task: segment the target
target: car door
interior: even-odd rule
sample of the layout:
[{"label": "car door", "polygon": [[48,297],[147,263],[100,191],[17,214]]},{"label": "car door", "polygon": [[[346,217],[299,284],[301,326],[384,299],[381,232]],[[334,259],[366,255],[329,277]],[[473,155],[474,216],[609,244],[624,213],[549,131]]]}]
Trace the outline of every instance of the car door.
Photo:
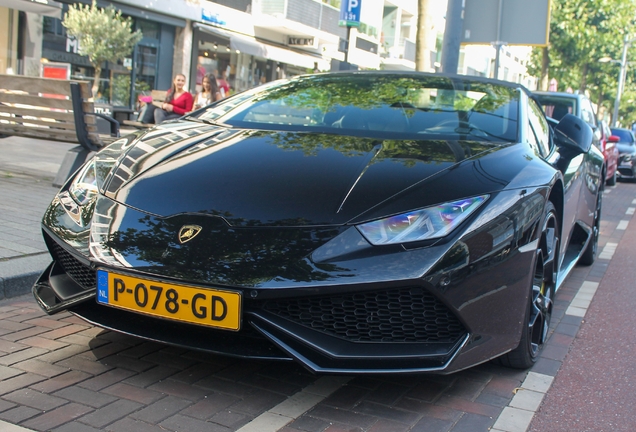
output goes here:
[{"label": "car door", "polygon": [[[571,237],[573,228],[578,220],[582,217],[591,225],[592,221],[586,211],[580,212],[579,201],[583,193],[582,181],[585,168],[585,154],[561,154],[551,138],[550,127],[540,108],[533,100],[529,100],[528,118],[531,132],[541,155],[548,162],[562,173],[564,182],[564,188],[561,241],[560,256],[562,261]],[[562,203],[554,203],[557,208]]]}]

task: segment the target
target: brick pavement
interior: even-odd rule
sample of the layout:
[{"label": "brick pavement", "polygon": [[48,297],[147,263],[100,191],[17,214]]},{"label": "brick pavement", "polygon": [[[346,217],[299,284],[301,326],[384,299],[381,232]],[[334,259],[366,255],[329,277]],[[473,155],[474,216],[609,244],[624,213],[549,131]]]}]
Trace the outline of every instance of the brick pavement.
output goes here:
[{"label": "brick pavement", "polygon": [[[29,429],[62,431],[97,430],[125,431],[133,427],[140,430],[228,431],[237,429],[320,379],[293,363],[241,361],[144,341],[93,327],[68,313],[46,317],[29,296],[3,301],[0,312],[0,419]],[[282,430],[288,431],[391,430],[460,430],[471,425],[483,425],[485,430],[492,425],[526,375],[525,371],[508,370],[490,363],[450,376],[355,377]]]},{"label": "brick pavement", "polygon": [[75,145],[41,140],[33,140],[17,137],[9,137],[0,139],[0,220],[0,299],[16,295],[29,289],[39,274],[49,262],[49,256],[41,236],[40,222],[44,211],[58,190],[52,184],[58,169],[64,158],[65,152]]},{"label": "brick pavement", "polygon": [[[592,267],[576,267],[557,294],[550,339],[539,361],[530,372],[508,369],[489,363],[449,376],[373,376],[351,377],[321,393],[306,391],[326,378],[310,374],[295,364],[236,360],[145,341],[94,327],[68,313],[47,317],[36,305],[30,294],[0,301],[0,421],[32,430],[64,432],[81,431],[210,431],[259,430],[256,425],[269,424],[284,432],[391,431],[486,431],[496,426],[507,431],[526,430],[519,418],[503,418],[501,413],[513,412],[531,418],[567,355],[583,319],[566,313],[584,282],[597,283],[603,278],[609,260],[600,258]],[[636,184],[620,183],[606,195],[599,248],[605,249],[620,242],[623,232],[619,227],[634,196]],[[294,417],[284,417],[284,412],[296,397],[298,405]],[[28,192],[29,180],[25,177],[11,177]],[[317,402],[304,411],[303,403],[313,398]],[[44,194],[55,191],[39,185]],[[535,397],[524,401],[518,394]]]}]

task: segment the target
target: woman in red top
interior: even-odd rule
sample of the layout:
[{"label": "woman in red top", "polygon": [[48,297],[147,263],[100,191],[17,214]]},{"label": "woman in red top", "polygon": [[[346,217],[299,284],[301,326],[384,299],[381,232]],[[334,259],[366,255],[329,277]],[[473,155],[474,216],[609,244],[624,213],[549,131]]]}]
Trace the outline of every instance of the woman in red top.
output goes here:
[{"label": "woman in red top", "polygon": [[155,124],[158,124],[166,120],[173,119],[180,117],[191,111],[192,111],[194,101],[192,96],[188,91],[184,90],[186,79],[183,74],[177,74],[173,82],[172,88],[168,91],[166,99],[161,108],[154,110]]}]

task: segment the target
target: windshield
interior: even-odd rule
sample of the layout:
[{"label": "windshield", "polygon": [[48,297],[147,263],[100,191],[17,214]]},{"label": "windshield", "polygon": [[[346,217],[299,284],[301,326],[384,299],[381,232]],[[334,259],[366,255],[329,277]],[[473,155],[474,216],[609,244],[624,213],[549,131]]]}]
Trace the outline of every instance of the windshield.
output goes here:
[{"label": "windshield", "polygon": [[621,129],[611,129],[612,135],[618,136],[620,138],[620,142],[623,143],[630,144],[630,145],[634,144],[634,137],[630,131],[629,130]]},{"label": "windshield", "polygon": [[536,98],[540,103],[544,111],[547,116],[559,121],[567,114],[577,115],[577,101],[575,98],[565,97],[561,97],[554,95],[543,95],[537,94]]},{"label": "windshield", "polygon": [[276,82],[247,91],[194,114],[193,118],[220,123],[239,128],[329,133],[398,139],[402,138],[433,139],[464,139],[490,141],[516,142],[518,137],[518,112],[519,90],[515,88],[466,78],[425,75],[359,73],[355,74],[320,74],[297,77],[288,81]]}]

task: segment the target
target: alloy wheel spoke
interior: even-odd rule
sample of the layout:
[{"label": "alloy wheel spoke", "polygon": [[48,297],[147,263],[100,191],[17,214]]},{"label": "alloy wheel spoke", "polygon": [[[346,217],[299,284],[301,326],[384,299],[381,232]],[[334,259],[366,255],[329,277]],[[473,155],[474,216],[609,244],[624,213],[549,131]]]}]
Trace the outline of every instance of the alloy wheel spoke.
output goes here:
[{"label": "alloy wheel spoke", "polygon": [[547,227],[542,243],[543,255],[544,259],[543,263],[544,271],[544,281],[547,275],[547,283],[553,283],[556,272],[557,265],[556,258],[557,257],[559,241],[558,240],[556,228],[552,227]]}]

